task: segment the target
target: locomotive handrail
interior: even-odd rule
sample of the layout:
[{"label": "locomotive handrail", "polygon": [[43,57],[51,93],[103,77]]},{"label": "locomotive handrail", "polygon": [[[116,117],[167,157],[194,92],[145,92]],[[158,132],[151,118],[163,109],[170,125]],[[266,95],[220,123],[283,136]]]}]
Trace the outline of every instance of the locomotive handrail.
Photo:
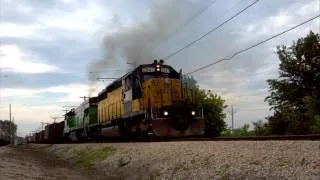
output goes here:
[{"label": "locomotive handrail", "polygon": [[117,104],[119,103],[115,102],[115,107],[116,107],[115,111],[116,109],[115,113],[115,117],[117,120],[118,116],[117,118],[118,114]]},{"label": "locomotive handrail", "polygon": [[107,110],[108,110],[106,114],[107,114],[106,121],[110,119],[110,113],[109,115],[110,111],[110,104],[108,102],[108,105]]},{"label": "locomotive handrail", "polygon": [[[141,91],[142,99],[144,99],[144,94],[142,86],[140,80],[138,81],[139,85]],[[143,106],[143,111],[145,108],[145,106]],[[140,102],[139,101],[139,103],[140,103]]]}]

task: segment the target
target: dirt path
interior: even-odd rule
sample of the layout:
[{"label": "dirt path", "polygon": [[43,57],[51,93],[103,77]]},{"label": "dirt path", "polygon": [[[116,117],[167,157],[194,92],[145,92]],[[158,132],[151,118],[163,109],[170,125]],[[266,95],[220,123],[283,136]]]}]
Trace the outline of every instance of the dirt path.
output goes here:
[{"label": "dirt path", "polygon": [[15,147],[5,146],[0,148],[0,180],[32,180],[36,179],[41,180],[43,179],[48,180],[55,180],[57,179],[62,180],[75,179],[79,180],[92,179],[87,175],[72,167],[68,164],[38,150],[33,149],[26,146],[20,147]]}]

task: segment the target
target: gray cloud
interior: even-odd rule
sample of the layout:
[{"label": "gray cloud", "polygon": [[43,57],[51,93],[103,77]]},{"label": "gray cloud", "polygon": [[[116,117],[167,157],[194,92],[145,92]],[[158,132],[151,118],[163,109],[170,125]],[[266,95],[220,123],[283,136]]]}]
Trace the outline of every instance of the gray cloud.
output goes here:
[{"label": "gray cloud", "polygon": [[3,72],[0,74],[4,77],[1,78],[1,88],[26,88],[24,89],[33,88],[43,88],[51,86],[55,86],[68,84],[77,83],[82,83],[86,79],[86,75],[82,73],[82,75],[80,74],[73,74],[51,73],[46,73],[41,75],[37,74],[27,74],[17,73],[7,72]]},{"label": "gray cloud", "polygon": [[[289,13],[284,8],[291,10],[313,1],[304,1],[303,3],[300,1],[282,1],[279,3],[275,1],[259,1],[257,4],[235,19],[220,29],[216,31],[192,46],[186,49],[177,55],[166,61],[178,67],[184,64],[185,71],[189,71],[197,67],[213,62],[218,59],[232,54],[234,52],[255,43],[268,36],[272,33],[281,31],[282,29],[291,26],[278,27],[272,31],[265,34],[258,34],[258,32],[262,27],[271,25],[269,24],[264,24],[269,17],[277,15],[280,13]],[[216,14],[216,8],[213,7],[209,13],[202,19],[200,19],[192,24],[174,39],[167,44],[164,44],[162,49],[159,53],[159,55],[165,56],[171,52],[178,49],[210,29],[214,27],[225,19],[241,9],[250,2],[244,0],[243,3],[236,5],[232,11],[225,10],[226,14]],[[244,68],[251,72],[258,68],[262,67],[265,63],[262,59],[267,58],[272,53],[269,48],[274,47],[278,44],[268,43],[260,48],[256,48],[246,53],[237,57],[230,63],[223,63],[230,66],[226,68],[231,71],[235,68]],[[292,14],[286,14],[294,17],[296,23],[305,19],[307,16],[302,17],[296,14],[290,13]],[[258,26],[253,29],[257,31],[248,31],[248,26],[253,24]],[[284,38],[278,38],[274,41],[283,41]],[[222,7],[216,5],[221,9],[229,9],[222,5]],[[291,33],[292,37],[296,36],[292,33]],[[219,19],[214,17],[220,17]],[[289,37],[287,35],[283,37]]]},{"label": "gray cloud", "polygon": [[[188,72],[209,63],[230,55],[235,52],[262,40],[271,35],[282,31],[318,13],[309,9],[308,13],[301,15],[301,8],[308,4],[316,1],[312,1],[260,1],[256,6],[251,8],[236,19],[217,31],[211,34],[193,46],[186,49],[182,52],[166,61],[177,68],[183,67],[185,72]],[[193,74],[202,87],[213,90],[215,92],[223,93],[223,97],[227,97],[232,94],[236,96],[243,94],[252,95],[250,96],[242,96],[237,99],[236,107],[239,108],[239,120],[238,124],[248,123],[259,118],[267,116],[269,113],[264,98],[268,95],[267,90],[268,86],[265,80],[269,78],[275,77],[279,62],[274,52],[275,46],[283,44],[290,45],[292,41],[304,35],[310,30],[317,30],[316,22],[312,22],[302,27],[274,40],[249,51],[236,57],[231,61],[226,61],[197,73]],[[211,8],[211,14],[207,14],[206,18],[197,21],[172,40],[170,45],[164,44],[159,54],[170,54],[174,49],[178,49],[188,42],[202,34],[200,31],[205,32],[212,27],[214,27],[225,18],[215,19],[215,8]],[[249,1],[242,1],[245,3],[238,5],[231,11],[222,16],[230,16],[243,7]],[[272,19],[271,17],[279,17],[278,15],[288,16],[289,20],[282,22],[277,18]],[[266,107],[258,109],[243,110],[245,106],[260,107]],[[268,71],[259,75],[260,71],[266,71]],[[263,32],[264,28],[269,31]],[[264,91],[259,93],[259,89]],[[252,25],[253,29],[249,30]],[[232,100],[227,103],[232,103]]]},{"label": "gray cloud", "polygon": [[[126,60],[141,63],[150,62],[154,58],[162,58],[177,50],[219,24],[226,19],[242,9],[253,1],[243,1],[239,2],[229,1],[219,1],[200,17],[195,20],[183,29],[175,34],[170,39],[163,41],[174,28],[172,23],[181,24],[187,17],[182,11],[189,12],[188,7],[180,7],[178,12],[170,13],[170,8],[161,8],[169,11],[160,12],[151,8],[151,20],[117,32],[112,35],[105,38],[105,59],[94,65],[97,67],[107,67],[110,63],[122,58]],[[311,14],[315,15],[316,12],[301,14],[300,9],[304,6],[316,0],[301,1],[297,0],[274,1],[260,1],[254,6],[232,21],[200,41],[167,60],[166,63],[171,65],[178,69],[183,68],[185,73],[229,55],[235,52],[251,45],[273,34],[281,31],[310,17]],[[268,73],[256,79],[258,71],[265,69],[272,73],[276,71],[278,63],[274,50],[277,45],[288,44],[306,32],[301,30],[315,28],[311,23],[304,26],[283,36],[249,51],[236,57],[231,61],[224,62],[215,66],[195,74],[194,75],[200,84],[207,88],[228,94],[253,94],[249,99],[238,105],[243,106],[250,104],[255,106],[264,105],[263,99],[267,93],[267,85],[265,80],[271,77],[276,77]],[[267,109],[258,111],[265,115],[269,113]],[[262,89],[266,90],[257,95],[256,91]],[[171,7],[179,6],[179,4],[172,3]],[[176,13],[182,19],[176,19],[171,17],[177,17]],[[168,27],[160,29],[155,27]],[[157,19],[157,15],[161,15],[159,19]],[[152,51],[156,46],[156,50],[152,53]],[[243,122],[247,122],[244,117]]]},{"label": "gray cloud", "polygon": [[[102,69],[107,68],[121,61],[124,63],[128,62],[137,64],[150,63],[155,58],[152,53],[154,48],[174,30],[176,24],[179,24],[188,17],[190,13],[194,13],[195,10],[194,5],[189,2],[175,1],[165,1],[152,1],[149,16],[146,20],[129,27],[121,28],[116,32],[106,36],[104,39],[103,50],[104,48],[104,58],[97,62],[90,64],[89,68],[89,72],[98,72]],[[94,81],[92,86],[95,86]]]},{"label": "gray cloud", "polygon": [[[115,14],[114,18],[101,17],[97,22],[102,24],[102,29],[97,30],[97,34],[90,34],[86,32],[76,32],[58,27],[42,28],[36,32],[52,39],[48,40],[25,38],[1,38],[1,43],[18,45],[24,50],[28,50],[42,61],[59,66],[70,75],[58,74],[32,75],[8,74],[10,78],[5,80],[1,87],[21,88],[39,88],[76,82],[86,82],[87,71],[97,71],[108,72],[103,74],[110,76],[120,76],[125,73],[125,61],[141,63],[151,62],[155,58],[163,58],[217,25],[254,0],[236,1],[231,0],[225,1],[219,0],[198,18],[166,40],[166,37],[198,11],[208,5],[212,1],[167,1],[117,1],[107,2],[95,1],[103,11],[110,10],[110,14]],[[182,68],[186,72],[231,54],[236,51],[248,46],[272,34],[280,31],[309,17],[310,13],[301,14],[301,8],[307,4],[318,0],[286,0],[278,1],[274,0],[266,1],[261,1],[237,18],[192,46],[166,61],[166,63],[171,65],[177,69]],[[236,114],[236,127],[253,120],[265,117],[270,112],[260,107],[267,107],[263,100],[267,93],[259,90],[268,88],[264,80],[275,75],[269,73],[277,70],[278,61],[273,49],[280,44],[289,44],[298,37],[303,35],[310,29],[317,29],[316,23],[311,23],[255,49],[236,57],[231,61],[227,61],[195,74],[195,78],[205,88],[211,89],[216,92],[222,92],[226,95],[250,95],[238,97],[235,106],[238,110]],[[26,25],[33,25],[39,22],[39,18],[54,17],[59,15],[64,16],[76,9],[86,7],[88,2],[65,4],[60,1],[25,1],[1,7],[1,21]],[[284,22],[269,18],[277,15],[289,16],[289,20]],[[94,61],[98,62],[92,65],[93,69],[87,70],[87,64]],[[99,49],[99,41],[104,36],[103,48]],[[109,72],[111,63],[113,70]],[[258,73],[261,71],[268,71],[265,73]],[[48,97],[54,97],[51,93]]]},{"label": "gray cloud", "polygon": [[189,2],[182,2],[177,0],[175,1],[153,1],[151,6],[149,15],[146,21],[143,21],[134,25],[120,29],[116,32],[112,34],[105,37],[103,46],[105,55],[104,59],[98,62],[92,64],[92,69],[98,68],[103,68],[108,64],[113,64],[116,60],[121,58],[129,62],[134,62],[138,64],[152,62],[154,57],[152,53],[154,49],[161,42],[176,28],[177,24],[181,24],[183,20],[187,19],[190,15],[195,12],[194,4],[192,4]]},{"label": "gray cloud", "polygon": [[78,4],[73,4],[73,6],[66,6],[62,1],[58,0],[48,0],[44,1],[40,0],[35,0],[31,1],[25,0],[19,0],[19,2],[13,2],[9,3],[1,2],[1,19],[2,23],[8,22],[13,23],[25,24],[25,25],[33,23],[40,17],[45,15],[53,9],[59,9],[61,13],[62,12],[66,13],[76,8]]}]

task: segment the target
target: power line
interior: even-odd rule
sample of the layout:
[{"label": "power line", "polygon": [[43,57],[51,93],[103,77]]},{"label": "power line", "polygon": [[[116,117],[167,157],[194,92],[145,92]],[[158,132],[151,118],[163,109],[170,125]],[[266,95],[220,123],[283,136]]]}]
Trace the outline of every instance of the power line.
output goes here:
[{"label": "power line", "polygon": [[63,116],[50,116],[51,119],[53,119],[53,123],[56,123],[57,119],[63,118]]},{"label": "power line", "polygon": [[[318,11],[320,14],[320,0],[318,0]],[[318,24],[319,26],[319,30],[318,28],[319,32],[317,33],[320,33],[320,18]]]},{"label": "power line", "polygon": [[212,29],[208,32],[203,35],[195,40],[191,42],[185,46],[174,52],[167,56],[168,57],[166,57],[162,59],[166,60],[171,57],[177,54],[185,49],[189,47],[200,40],[208,35],[221,27],[233,19],[241,14],[255,4],[260,0],[257,0],[255,1],[249,5],[245,7],[245,8],[238,12],[234,15],[214,28]]},{"label": "power line", "polygon": [[[249,75],[253,76],[252,75],[254,76],[262,74],[267,75],[274,74],[279,72],[279,69],[267,69],[269,70],[259,71],[253,72],[253,73]],[[237,72],[239,73],[230,71],[227,73],[239,76],[243,75],[241,74],[243,73],[248,73],[248,71],[242,72]],[[204,78],[210,77],[214,77],[211,75],[203,75],[200,77],[206,77]],[[228,67],[224,68],[218,70],[223,70],[220,72],[225,72],[223,71],[228,69]],[[275,71],[276,70],[278,71]]]},{"label": "power line", "polygon": [[175,29],[171,34],[156,46],[157,47],[152,50],[154,50],[161,44],[169,39],[179,30],[183,28],[189,24],[191,22],[202,14],[208,9],[213,6],[216,2],[218,0],[213,0],[209,5],[204,8],[203,8],[199,11],[193,16],[180,26]]},{"label": "power line", "polygon": [[199,71],[207,68],[214,65],[226,60],[230,60],[234,58],[234,57],[247,51],[258,46],[271,40],[286,33],[303,25],[307,23],[320,17],[320,14],[307,20],[286,30],[272,36],[266,39],[255,44],[237,52],[236,52],[229,57],[230,58],[225,57],[219,60],[209,64],[196,69],[190,72],[186,73],[186,75],[191,74],[192,74]]},{"label": "power line", "polygon": [[117,78],[113,77],[115,78],[111,77],[99,77],[95,79],[100,80],[115,80],[120,78]]},{"label": "power line", "polygon": [[242,94],[237,95],[234,97],[227,98],[224,100],[232,100],[239,99],[239,97],[245,97],[252,96],[256,95],[257,97],[257,95],[267,93],[268,89],[267,91],[259,91],[253,92]]},{"label": "power line", "polygon": [[245,111],[256,111],[265,110],[269,110],[269,107],[263,107],[265,108],[262,107],[260,108],[245,108],[241,109],[241,108],[238,110]]},{"label": "power line", "polygon": [[[250,76],[255,76],[263,74],[264,75],[276,75],[276,74],[280,75],[281,71],[278,69],[270,69],[268,70],[251,73]],[[241,87],[241,86],[251,82],[255,80],[251,79],[247,79],[245,80],[241,79],[238,81],[242,81],[240,83],[236,83],[236,81],[230,81],[231,85],[232,84],[234,85],[228,86],[226,88],[222,88],[227,90],[232,88],[235,87]],[[231,74],[235,76],[241,76],[241,71],[240,73],[230,72],[229,75]],[[205,79],[209,78],[209,75],[199,75]],[[304,55],[309,54],[311,54],[311,52],[319,52],[317,51],[309,51],[308,53],[304,53]],[[227,70],[227,68],[223,68],[222,71]],[[235,99],[233,98],[229,98],[225,100]],[[315,56],[317,57],[312,57],[315,58],[319,58],[320,56]],[[240,98],[242,96],[244,95],[240,95]],[[213,77],[211,74],[210,77]],[[235,97],[235,98],[239,97],[239,96]],[[247,73],[247,72],[248,71],[244,72]],[[228,74],[224,75],[227,76],[227,75]],[[246,94],[249,95],[251,94]],[[244,76],[243,78],[245,78]],[[254,94],[256,94],[255,92]]]},{"label": "power line", "polygon": [[76,106],[64,105],[63,108],[75,108],[79,106]]}]

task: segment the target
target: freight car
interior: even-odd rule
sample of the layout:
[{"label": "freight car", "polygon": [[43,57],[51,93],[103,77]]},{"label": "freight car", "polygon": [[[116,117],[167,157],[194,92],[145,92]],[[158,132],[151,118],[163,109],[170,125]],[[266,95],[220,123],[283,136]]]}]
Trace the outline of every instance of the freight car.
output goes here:
[{"label": "freight car", "polygon": [[42,142],[49,143],[64,142],[65,140],[63,130],[64,132],[64,121],[62,121],[58,123],[49,124],[45,126],[44,135],[44,141]]},{"label": "freight car", "polygon": [[[78,107],[67,112],[65,116],[63,131],[63,135],[55,136],[56,140],[66,138],[73,141],[78,141],[106,137],[149,137],[150,135],[164,137],[191,136],[204,135],[205,122],[203,114],[203,109],[197,103],[193,103],[186,90],[182,85],[182,71],[178,72],[168,65],[165,65],[161,59],[158,63],[156,59],[153,64],[144,64],[137,67],[132,71],[113,82],[100,92],[97,97],[92,97],[85,101]],[[45,142],[46,140],[52,142],[50,138],[50,130],[51,126],[48,126],[47,139],[41,139],[41,132],[35,135],[35,142]]]},{"label": "freight car", "polygon": [[64,125],[65,121],[62,121],[58,123],[54,123],[46,125],[44,130],[37,132],[31,135],[26,137],[25,140],[28,143],[61,143],[66,142],[68,141],[64,135]]}]

